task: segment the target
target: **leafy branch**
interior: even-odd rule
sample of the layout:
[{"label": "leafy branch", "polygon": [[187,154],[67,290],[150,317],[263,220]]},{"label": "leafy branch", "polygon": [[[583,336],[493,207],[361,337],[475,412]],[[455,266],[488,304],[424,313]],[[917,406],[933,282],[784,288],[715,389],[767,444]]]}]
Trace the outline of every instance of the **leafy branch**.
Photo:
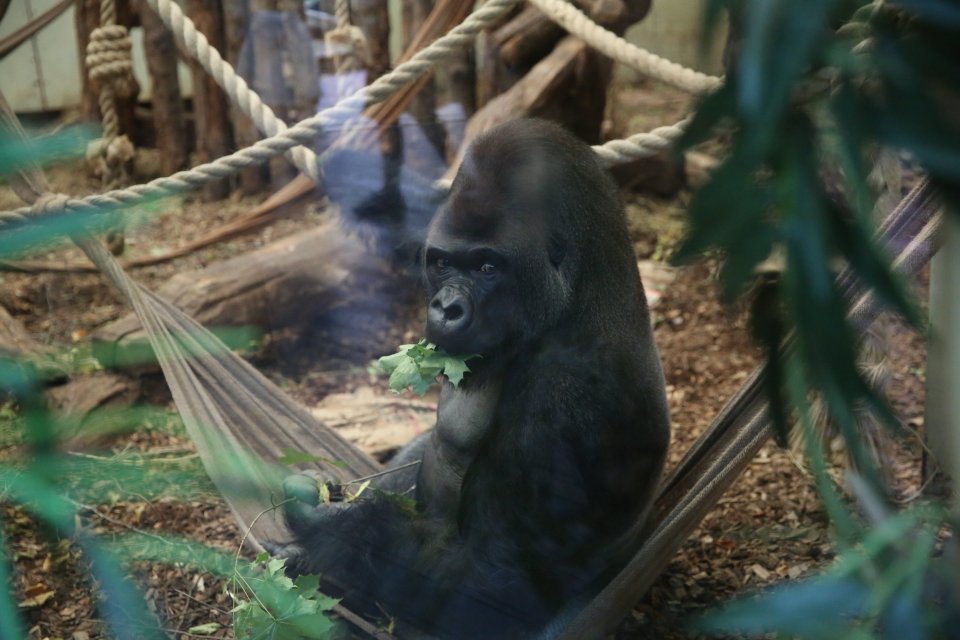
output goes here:
[{"label": "leafy branch", "polygon": [[[720,276],[724,297],[731,300],[751,288],[759,265],[773,254],[783,257],[784,271],[776,286],[763,288],[754,301],[752,327],[766,350],[766,377],[771,412],[780,441],[786,440],[789,416],[795,412],[805,433],[811,468],[841,546],[841,561],[822,576],[804,582],[779,586],[751,599],[737,601],[700,622],[701,631],[755,635],[774,633],[813,638],[949,637],[960,587],[953,563],[935,561],[939,532],[947,517],[942,509],[920,507],[900,514],[887,510],[883,487],[855,427],[855,407],[862,402],[890,417],[856,366],[856,328],[848,320],[850,283],[837,283],[836,265],[852,270],[854,290],[872,289],[886,304],[916,326],[924,324],[873,238],[875,197],[868,179],[882,150],[892,151],[919,165],[953,216],[960,210],[960,4],[944,0],[706,0],[706,31],[715,33],[722,10],[728,10],[739,37],[724,87],[703,100],[682,142],[686,149],[721,131],[729,138],[729,152],[709,183],[694,196],[689,209],[690,232],[678,256],[681,261],[715,249],[724,257]],[[808,404],[811,389],[820,392],[863,477],[850,475],[849,483],[866,517],[856,516],[830,481],[820,444],[815,444]]]}]

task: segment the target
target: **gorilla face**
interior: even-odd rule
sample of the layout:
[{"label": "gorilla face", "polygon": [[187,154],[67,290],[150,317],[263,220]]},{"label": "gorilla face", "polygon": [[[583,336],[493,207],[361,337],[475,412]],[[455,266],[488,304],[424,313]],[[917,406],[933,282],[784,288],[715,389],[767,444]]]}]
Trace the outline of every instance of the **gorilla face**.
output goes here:
[{"label": "gorilla face", "polygon": [[[570,295],[564,265],[566,241],[560,229],[551,229],[554,203],[548,199],[549,190],[530,178],[542,172],[543,159],[535,146],[520,152],[501,138],[495,145],[479,139],[480,151],[469,155],[457,175],[447,201],[439,209],[428,231],[423,256],[428,302],[426,337],[447,352],[462,354],[479,353],[489,362],[492,355],[510,352],[543,335],[565,313]],[[509,162],[511,173],[490,170],[502,162]]]},{"label": "gorilla face", "polygon": [[515,330],[511,321],[512,311],[522,305],[517,295],[516,276],[516,263],[505,253],[497,248],[483,244],[457,243],[436,233],[428,242],[425,254],[425,270],[429,300],[427,315],[426,335],[429,340],[448,352],[461,354],[476,353],[487,356],[513,337]]}]

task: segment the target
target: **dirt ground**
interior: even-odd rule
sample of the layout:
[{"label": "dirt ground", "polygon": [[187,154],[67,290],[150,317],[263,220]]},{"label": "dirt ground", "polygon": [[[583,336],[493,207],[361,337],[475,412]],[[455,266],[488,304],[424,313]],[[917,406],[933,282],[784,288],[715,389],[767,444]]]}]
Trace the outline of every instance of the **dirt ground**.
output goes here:
[{"label": "dirt ground", "polygon": [[[655,585],[613,637],[620,639],[691,637],[688,625],[704,609],[755,588],[805,576],[826,566],[834,555],[826,519],[810,478],[795,456],[768,443],[688,540]],[[371,359],[420,334],[420,311],[413,303],[394,307],[388,323],[376,318],[344,342],[338,338],[345,323],[334,318],[295,335],[273,335],[252,361],[287,391],[368,451],[381,456],[431,423],[431,397],[422,402],[390,396],[385,380],[367,371]],[[160,379],[148,375],[143,381],[146,398],[166,411],[149,419],[137,431],[97,442],[67,455],[94,464],[105,458],[134,466],[147,475],[149,488],[108,487],[106,503],[86,504],[82,490],[72,495],[81,509],[84,526],[107,537],[135,532],[176,535],[234,553],[242,533],[205,476],[189,441],[170,412],[169,397]],[[669,465],[673,466],[760,361],[745,332],[745,314],[717,302],[714,267],[708,262],[677,269],[658,269],[646,284],[655,301],[653,320],[667,380],[673,432]],[[74,547],[47,534],[21,509],[0,500],[0,519],[14,566],[14,587],[32,638],[84,639],[101,637],[103,629],[96,615],[97,600],[87,578],[88,560]],[[118,298],[97,274],[0,274],[0,302],[43,343],[82,351],[92,330],[125,312]],[[184,566],[138,560],[130,569],[163,627],[172,638],[230,637],[230,601],[222,581]],[[925,347],[922,337],[896,324],[889,344],[892,404],[907,429],[896,440],[891,472],[896,495],[909,502],[920,488],[920,440],[915,432],[923,424]],[[130,255],[156,252],[219,225],[250,209],[257,199],[234,199],[218,204],[178,198],[161,216],[130,231]],[[663,262],[682,233],[682,215],[690,194],[685,189],[668,198],[626,193],[631,234],[640,259]],[[173,274],[237,254],[316,223],[325,215],[322,203],[312,203],[302,212],[243,238],[215,246],[169,263],[136,271],[138,279],[154,288]],[[641,86],[620,93],[608,130],[613,134],[639,131],[677,120],[687,100],[665,90]],[[80,194],[98,189],[77,164],[50,170],[56,189]],[[0,434],[0,460],[13,461],[21,450],[9,434]],[[79,257],[73,248],[52,248],[33,258],[60,261]],[[0,186],[0,209],[16,204],[7,188]],[[191,627],[218,622],[220,629],[191,632]],[[916,290],[921,301],[927,296],[922,282]]]}]

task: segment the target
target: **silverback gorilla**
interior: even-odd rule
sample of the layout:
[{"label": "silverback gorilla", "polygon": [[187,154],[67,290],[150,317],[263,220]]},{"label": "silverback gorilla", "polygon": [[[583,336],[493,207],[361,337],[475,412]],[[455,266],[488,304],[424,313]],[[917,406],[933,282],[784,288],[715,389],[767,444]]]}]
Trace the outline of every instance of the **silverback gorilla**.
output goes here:
[{"label": "silverback gorilla", "polygon": [[[400,451],[392,466],[422,460],[421,464],[383,477],[377,490],[354,502],[288,510],[288,519],[297,543],[287,566],[291,573],[317,573],[355,609],[385,611],[407,628],[439,638],[552,638],[624,563],[641,541],[667,449],[669,428],[663,377],[644,295],[617,190],[590,148],[554,124],[536,120],[516,120],[490,131],[471,146],[447,197],[432,220],[421,255],[428,301],[426,337],[447,352],[481,354],[458,389],[444,381],[435,428]],[[395,496],[414,487],[415,507]]]}]

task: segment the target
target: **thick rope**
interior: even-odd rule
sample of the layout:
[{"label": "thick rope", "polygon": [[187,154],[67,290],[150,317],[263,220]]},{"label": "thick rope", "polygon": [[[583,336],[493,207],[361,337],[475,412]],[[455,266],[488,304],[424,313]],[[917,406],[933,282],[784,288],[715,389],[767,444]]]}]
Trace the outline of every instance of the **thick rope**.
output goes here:
[{"label": "thick rope", "polygon": [[[137,85],[133,75],[132,46],[126,27],[116,24],[117,17],[115,0],[100,0],[100,26],[91,32],[85,60],[90,81],[97,90],[103,130],[102,137],[88,147],[87,157],[92,161],[105,189],[116,189],[130,182],[127,166],[134,156],[134,147],[128,136],[120,134],[117,100],[130,97],[136,93]],[[124,249],[123,222],[119,219],[107,233],[106,240],[112,253],[119,255]]]},{"label": "thick rope", "polygon": [[[367,104],[382,101],[471,41],[476,34],[499,19],[515,6],[518,0],[489,0],[461,24],[388,74],[384,75],[341,102],[271,137],[209,163],[143,184],[120,190],[78,198],[71,198],[62,209],[68,211],[90,211],[98,208],[137,205],[147,199],[164,197],[176,192],[199,187],[210,181],[230,176],[249,166],[261,163],[296,146],[307,143],[321,133],[326,125],[340,121],[355,114]],[[15,210],[0,213],[0,224],[25,221],[38,213],[33,207],[23,207]]]},{"label": "thick rope", "polygon": [[346,80],[344,75],[361,69],[365,66],[369,66],[369,53],[365,37],[361,29],[352,25],[350,21],[351,14],[349,0],[336,0],[335,11],[337,27],[324,34],[324,41],[328,51],[337,51],[341,48],[345,48],[345,52],[335,55],[335,71],[338,78],[337,89],[338,99],[345,93]]},{"label": "thick rope", "polygon": [[685,119],[675,124],[656,128],[651,131],[636,134],[624,139],[611,140],[601,145],[591,147],[604,163],[608,165],[615,165],[629,162],[638,159],[655,155],[661,150],[671,147],[676,140],[683,134],[689,121]]},{"label": "thick rope", "polygon": [[[228,93],[233,101],[252,118],[256,126],[272,136],[214,161],[133,187],[58,202],[58,208],[23,207],[12,211],[0,212],[0,225],[26,221],[32,216],[65,211],[91,210],[97,208],[135,205],[147,199],[164,197],[175,192],[197,188],[211,181],[226,177],[312,140],[328,124],[354,114],[367,103],[381,101],[471,40],[476,33],[495,22],[515,5],[518,0],[490,0],[461,24],[388,74],[339,103],[289,128],[272,112],[209,44],[207,40],[170,0],[147,0],[202,65]],[[652,155],[671,145],[682,132],[685,121],[593,148],[609,165]],[[308,149],[299,149],[302,163],[294,160],[302,172],[316,179],[316,155]],[[531,0],[536,3],[555,0]]]},{"label": "thick rope", "polygon": [[550,18],[569,32],[604,54],[651,77],[693,94],[700,94],[716,90],[723,83],[721,78],[705,74],[672,62],[630,43],[594,22],[576,7],[564,0],[529,0],[530,3],[538,8]]}]

